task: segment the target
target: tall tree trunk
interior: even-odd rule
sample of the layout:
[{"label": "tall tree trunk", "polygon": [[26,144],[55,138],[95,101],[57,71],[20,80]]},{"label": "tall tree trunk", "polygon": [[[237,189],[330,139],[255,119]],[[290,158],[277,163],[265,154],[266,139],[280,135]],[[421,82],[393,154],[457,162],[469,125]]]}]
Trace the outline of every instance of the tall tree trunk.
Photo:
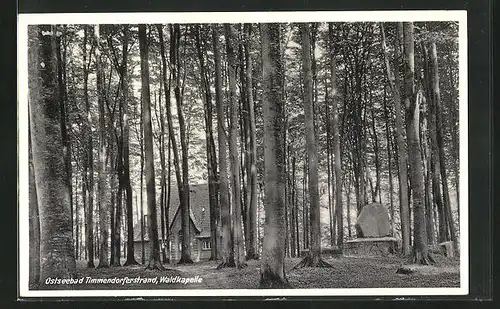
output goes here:
[{"label": "tall tree trunk", "polygon": [[384,55],[385,67],[395,106],[398,154],[399,185],[401,229],[402,233],[402,252],[404,256],[410,254],[410,236],[409,213],[407,179],[408,179],[406,163],[407,160],[405,143],[403,133],[403,118],[401,114],[402,110],[398,78],[390,64],[387,49],[383,24],[380,24],[383,42],[382,44]]},{"label": "tall tree trunk", "polygon": [[451,50],[448,50],[447,64],[448,86],[451,90],[449,104],[449,109],[451,112],[452,118],[450,126],[452,145],[452,158],[453,156],[452,164],[454,172],[454,179],[456,195],[457,206],[458,220],[459,223],[460,219],[460,207],[459,172],[459,159],[460,155],[459,134],[457,125],[459,122],[459,117],[457,99],[458,96],[457,91],[454,85],[456,85],[456,80],[453,73],[453,68],[459,66],[454,66],[452,60],[452,54]]},{"label": "tall tree trunk", "polygon": [[188,147],[188,143],[186,131],[186,126],[184,116],[180,80],[180,76],[181,60],[179,54],[181,33],[179,24],[174,24],[173,28],[173,40],[174,44],[171,44],[171,56],[172,70],[174,85],[174,93],[176,104],[179,124],[182,161],[181,165],[182,169],[182,182],[177,182],[181,189],[179,193],[181,203],[180,209],[181,219],[182,241],[181,257],[177,264],[189,264],[193,263],[191,256],[190,210],[189,187]]},{"label": "tall tree trunk", "polygon": [[140,146],[140,215],[141,237],[141,264],[144,265],[145,263],[145,232],[144,211],[144,194],[143,190],[144,174],[144,146],[143,125],[144,127],[143,120],[144,108],[141,106],[140,120],[139,123],[140,129],[138,135],[139,142]]},{"label": "tall tree trunk", "polygon": [[[333,231],[333,221],[332,188],[332,179],[331,164],[332,157],[330,151],[331,147],[330,142],[331,139],[330,134],[330,129],[328,126],[326,130],[327,132],[326,142],[327,158],[327,183],[328,203],[329,219],[330,241],[330,246],[333,247],[335,243],[335,235]],[[326,110],[326,117],[329,117],[329,111],[326,105],[327,112]]]},{"label": "tall tree trunk", "polygon": [[[111,262],[112,266],[121,266],[122,221],[123,213],[123,194],[125,185],[124,172],[124,159],[123,155],[124,147],[124,110],[126,102],[126,96],[125,92],[128,90],[123,86],[125,85],[123,68],[124,64],[123,56],[120,64],[115,56],[115,67],[119,75],[119,91],[120,97],[118,109],[118,130],[115,128],[113,129],[116,142],[116,158],[115,169],[118,179],[118,189],[115,196],[116,202],[116,210],[115,214],[114,225],[112,228],[114,235],[112,239],[112,257]],[[108,36],[109,45],[114,54],[114,47],[111,41],[111,36]],[[124,49],[123,54],[128,53]],[[112,195],[116,191],[112,189]],[[111,122],[110,127],[114,126]]]},{"label": "tall tree trunk", "polygon": [[392,150],[391,135],[389,125],[390,120],[388,108],[387,103],[387,98],[386,87],[384,84],[384,97],[383,102],[385,121],[386,142],[387,146],[388,168],[389,194],[390,208],[391,230],[391,234],[393,237],[395,233],[394,214],[393,186],[392,163]]},{"label": "tall tree trunk", "polygon": [[446,169],[445,156],[442,127],[443,125],[439,81],[439,70],[436,45],[436,41],[431,41],[431,57],[432,79],[432,95],[435,108],[436,118],[436,135],[439,154],[440,168],[444,201],[444,211],[448,224],[450,234],[450,238],[453,242],[456,250],[458,248],[456,234],[453,217],[451,209],[451,204],[449,195],[448,180]]},{"label": "tall tree trunk", "polygon": [[429,114],[427,113],[422,122],[421,127],[422,127],[420,132],[422,132],[420,138],[422,157],[424,168],[424,177],[425,209],[427,240],[430,245],[434,244],[434,227],[433,206],[431,198],[431,184],[430,161],[431,161],[429,148],[428,145],[428,136],[427,119],[429,118]]},{"label": "tall tree trunk", "polygon": [[72,225],[74,225],[73,222],[74,207],[73,202],[72,177],[71,152],[70,139],[68,128],[67,101],[65,80],[64,79],[66,67],[66,60],[61,49],[62,40],[64,36],[64,26],[55,26],[55,31],[63,34],[54,36],[55,51],[57,62],[56,72],[57,76],[58,99],[60,106],[60,123],[65,167],[67,175],[67,179],[70,197],[70,205]]},{"label": "tall tree trunk", "polygon": [[310,204],[311,246],[308,255],[298,264],[294,267],[303,267],[307,266],[316,267],[332,267],[321,259],[321,240],[320,217],[320,206],[318,184],[319,179],[318,174],[318,160],[317,145],[314,122],[313,90],[311,68],[310,39],[310,28],[308,23],[300,24],[302,44],[302,60],[304,79],[304,100],[305,120],[306,142],[308,161],[309,166],[308,171]]},{"label": "tall tree trunk", "polygon": [[75,260],[79,260],[80,256],[79,251],[80,253],[80,241],[79,237],[80,233],[79,214],[78,194],[77,189],[78,191],[78,177],[75,177],[75,193],[74,200],[75,212],[74,210],[75,216],[74,222],[75,232],[74,238],[75,240]]},{"label": "tall tree trunk", "polygon": [[126,199],[127,229],[127,254],[125,266],[139,264],[135,259],[134,244],[133,203],[133,196],[130,175],[130,135],[129,116],[128,87],[128,64],[127,66],[128,56],[129,26],[127,25],[123,25],[123,44],[122,48],[123,52],[122,57],[122,83],[123,117],[123,175]]},{"label": "tall tree trunk", "polygon": [[65,80],[66,58],[63,53],[65,53],[61,49],[65,35],[65,31],[64,26],[55,26],[55,30],[58,34],[53,39],[55,58],[57,61],[56,69],[57,81],[57,99],[59,103],[61,112],[60,119],[61,132],[63,145],[63,153],[67,177],[68,186],[70,191],[70,203],[72,226],[73,224],[74,212],[72,182],[71,150],[70,147],[70,138],[68,130],[68,111]]},{"label": "tall tree trunk", "polygon": [[[357,158],[356,157],[357,155],[352,154],[353,160],[353,166],[354,172],[353,170],[354,176],[354,185],[356,201],[356,211],[358,215],[359,215],[363,206],[362,187],[360,179],[360,165]],[[354,146],[355,149],[358,146]]]},{"label": "tall tree trunk", "polygon": [[294,180],[293,170],[295,162],[291,153],[291,146],[292,145],[288,144],[287,149],[287,171],[288,169],[287,178],[287,185],[289,189],[289,193],[287,197],[290,210],[290,256],[295,258],[297,254],[296,245],[296,228],[295,224],[296,212],[294,201],[294,195],[295,193],[293,180]]},{"label": "tall tree trunk", "polygon": [[[96,232],[95,235],[94,243],[96,244],[99,244],[99,220],[96,220],[94,228]],[[98,245],[96,247],[94,259],[98,259],[99,258],[100,246]],[[94,215],[97,219],[98,217],[98,210],[96,206],[96,211]]]},{"label": "tall tree trunk", "polygon": [[342,192],[342,178],[343,180],[340,149],[339,115],[337,101],[336,69],[335,51],[333,47],[333,26],[330,22],[329,26],[330,46],[330,64],[331,96],[332,118],[332,124],[334,143],[334,158],[335,162],[334,166],[335,170],[335,183],[336,187],[335,194],[335,213],[337,224],[337,245],[341,250],[343,247],[344,230],[343,221]]},{"label": "tall tree trunk", "polygon": [[428,264],[433,262],[433,258],[428,251],[425,221],[424,187],[422,165],[422,159],[420,151],[419,126],[419,99],[415,90],[414,79],[414,26],[412,22],[403,22],[404,46],[404,98],[406,113],[406,128],[408,140],[408,149],[410,165],[410,175],[413,203],[414,227],[413,231],[414,245],[414,261],[420,264]]},{"label": "tall tree trunk", "polygon": [[[81,227],[84,231],[87,227],[87,220],[86,222],[88,208],[87,197],[87,190],[86,186],[87,180],[87,171],[86,162],[85,164],[86,158],[83,164],[83,169],[81,187],[82,200],[83,208],[83,223]],[[81,247],[82,249],[83,247],[83,259],[86,260],[88,259],[87,249],[87,245],[84,246],[84,239],[86,239],[86,232],[81,232],[80,247],[80,251],[82,251]]]},{"label": "tall tree trunk", "polygon": [[[331,135],[331,130],[330,111],[329,102],[327,101],[325,105],[325,113],[326,139],[327,161],[327,174],[328,202],[329,218],[330,240],[330,246],[333,248],[335,245],[336,232],[334,229],[334,207],[332,204],[333,195],[335,190],[332,188],[334,180],[333,166],[332,161],[333,157],[331,154],[332,145],[331,147],[332,140]],[[325,83],[325,98],[329,98],[328,87],[327,83]]]},{"label": "tall tree trunk", "polygon": [[347,209],[346,213],[347,217],[348,233],[348,238],[350,239],[352,238],[351,221],[351,215],[350,211],[351,205],[350,207],[351,187],[351,182],[349,181],[347,182],[346,180],[347,190],[347,201],[346,199],[347,205]]},{"label": "tall tree trunk", "polygon": [[171,145],[171,139],[169,139],[167,149],[168,153],[167,160],[167,187],[166,198],[165,211],[166,233],[167,246],[167,250],[166,254],[170,262],[171,258],[171,254],[170,235],[170,222],[169,215],[171,200]]},{"label": "tall tree trunk", "polygon": [[168,242],[168,238],[166,238],[166,230],[168,227],[168,223],[166,213],[167,189],[166,169],[165,154],[165,123],[164,114],[161,102],[161,84],[160,87],[160,91],[158,99],[159,104],[158,105],[160,112],[160,154],[161,176],[161,184],[160,205],[161,219],[160,217],[161,225],[161,236],[162,246],[161,244],[162,262],[165,263],[170,263],[169,257],[167,254],[166,246],[165,243]]},{"label": "tall tree trunk", "polygon": [[231,181],[232,197],[232,210],[234,223],[233,227],[234,233],[234,250],[235,266],[239,268],[246,266],[242,231],[241,204],[241,189],[239,177],[240,173],[240,161],[237,150],[238,136],[238,116],[239,110],[236,98],[236,69],[235,50],[234,46],[235,42],[232,25],[228,24],[224,24],[229,71],[229,117],[230,121],[229,134],[230,161],[231,167],[231,173],[230,177]]},{"label": "tall tree trunk", "polygon": [[222,79],[220,46],[218,24],[212,25],[212,36],[214,52],[215,66],[215,97],[217,116],[217,125],[219,157],[219,186],[220,202],[221,216],[222,238],[222,263],[217,267],[219,268],[235,266],[233,247],[233,239],[231,231],[231,212],[229,198],[228,177],[227,154],[227,137],[225,125],[225,113],[226,107],[223,101],[222,94]]},{"label": "tall tree trunk", "polygon": [[259,259],[256,234],[257,224],[257,171],[256,162],[257,158],[255,109],[254,104],[254,97],[252,92],[253,88],[252,67],[253,69],[252,59],[250,54],[251,46],[251,42],[252,24],[244,24],[245,36],[245,49],[246,71],[246,86],[248,107],[250,127],[249,137],[250,141],[250,163],[250,172],[248,184],[250,188],[247,205],[248,205],[248,211],[247,215],[249,228],[248,237],[245,244],[247,249],[246,256],[247,259]]},{"label": "tall tree trunk", "polygon": [[[243,230],[244,239],[248,239],[248,220],[247,216],[248,210],[249,182],[248,180],[250,173],[249,163],[250,157],[249,133],[248,104],[246,96],[247,91],[246,86],[245,60],[243,46],[243,40],[239,39],[237,62],[236,66],[239,73],[240,85],[240,93],[238,117],[239,121],[240,149],[240,187],[242,191],[240,195],[240,200]],[[239,28],[240,37],[243,37],[243,33],[241,27],[237,27]]]},{"label": "tall tree trunk", "polygon": [[295,153],[292,157],[292,194],[293,208],[295,212],[294,217],[293,215],[294,223],[295,237],[294,239],[296,251],[295,257],[300,255],[300,242],[299,233],[298,204],[298,196],[297,192],[296,175],[296,158]]},{"label": "tall tree trunk", "polygon": [[[287,180],[289,171],[287,164],[288,160],[287,159],[287,152],[286,147],[287,143],[288,121],[288,117],[286,109],[286,105],[284,108],[285,117],[284,122],[283,146],[284,147],[283,154],[284,152],[283,161],[285,180],[284,206],[285,210],[285,257],[288,258],[290,257],[290,248],[289,229],[290,231],[288,216],[290,206],[288,200],[289,193],[289,189],[287,185]],[[285,62],[284,59],[281,60],[282,66],[285,66]],[[286,102],[286,98],[283,94],[283,101]],[[282,93],[284,93],[284,87],[282,86]],[[282,84],[283,86],[283,76],[282,78]]]},{"label": "tall tree trunk", "polygon": [[217,194],[218,189],[217,186],[218,182],[217,171],[217,164],[213,134],[212,99],[208,75],[206,71],[204,50],[202,47],[200,37],[200,26],[196,25],[195,35],[197,52],[200,65],[200,79],[201,88],[203,93],[204,107],[207,160],[209,187],[210,218],[211,244],[211,253],[210,260],[218,260],[218,234],[219,208]]},{"label": "tall tree trunk", "polygon": [[88,35],[89,30],[87,26],[84,26],[83,53],[83,91],[85,106],[85,110],[87,114],[87,121],[85,130],[86,134],[86,155],[85,157],[87,170],[86,185],[86,193],[88,197],[88,205],[86,213],[86,224],[85,228],[86,234],[86,240],[87,256],[88,260],[87,265],[88,268],[94,268],[94,224],[93,220],[94,204],[94,190],[93,147],[92,126],[93,120],[88,94],[88,83],[89,67],[91,63],[92,50],[94,45],[91,40],[92,46],[88,62],[87,61],[87,44],[89,33]]},{"label": "tall tree trunk", "polygon": [[430,161],[430,168],[432,184],[432,194],[434,203],[437,207],[439,217],[438,234],[438,241],[441,242],[448,240],[447,225],[447,219],[445,214],[440,184],[440,157],[437,139],[436,106],[434,101],[434,97],[432,92],[433,84],[432,65],[428,48],[423,42],[422,46],[424,57],[424,84],[426,92],[426,97],[429,104],[429,120],[428,122],[431,148]]},{"label": "tall tree trunk", "polygon": [[[372,192],[374,196],[372,200],[375,202],[382,203],[381,196],[381,189],[380,170],[379,147],[378,135],[377,135],[375,115],[373,104],[371,106],[372,129],[373,143],[374,150],[373,148],[375,159],[375,164],[376,176],[375,187]],[[372,94],[370,90],[370,102],[371,100]]]},{"label": "tall tree trunk", "polygon": [[[424,179],[424,193],[425,215],[426,226],[427,242],[431,245],[435,243],[434,236],[434,216],[432,199],[431,188],[431,170],[430,172],[431,159],[429,146],[430,140],[429,136],[428,123],[431,117],[429,109],[430,102],[426,99],[423,98],[423,92],[419,93],[422,104],[422,111],[424,116],[420,122],[420,127],[419,129],[421,133],[419,137],[420,139],[421,154],[423,167]],[[423,60],[424,73],[426,68],[426,60],[425,49],[424,51]],[[427,86],[424,79],[421,84],[424,89],[424,91]],[[425,91],[426,95],[427,91]],[[427,103],[427,105],[423,104]]]},{"label": "tall tree trunk", "polygon": [[[60,121],[61,112],[57,94],[57,60],[54,53],[55,47],[53,43],[56,35],[54,26],[29,26],[28,31],[28,55],[30,64],[28,68],[29,82],[29,112],[34,178],[40,222],[40,282],[44,282],[47,277],[76,278],[76,267],[72,234],[72,228],[69,190],[64,160]],[[47,32],[52,32],[52,35],[43,35]]]},{"label": "tall tree trunk", "polygon": [[265,209],[266,213],[262,259],[260,271],[260,288],[285,288],[290,286],[285,274],[284,260],[285,250],[284,204],[285,170],[283,165],[284,159],[284,147],[283,143],[284,125],[284,103],[281,91],[281,64],[279,34],[279,24],[261,24],[262,61],[263,65],[263,91],[264,134],[265,196]]},{"label": "tall tree trunk", "polygon": [[33,157],[32,152],[33,152],[31,140],[31,128],[29,128],[29,135],[28,139],[29,147],[29,240],[30,244],[29,249],[29,270],[30,286],[37,287],[40,282],[40,222],[35,179]]},{"label": "tall tree trunk", "polygon": [[[167,83],[167,65],[165,53],[165,46],[163,36],[163,30],[161,25],[156,25],[159,34],[160,44],[160,50],[162,65],[162,77],[165,93],[166,112],[169,141],[169,181],[168,185],[166,215],[169,211],[170,197],[170,151],[172,151],[174,156],[174,167],[180,204],[179,207],[185,207],[185,198],[183,194],[183,187],[180,166],[179,154],[173,126],[171,102],[170,98],[171,94],[171,80],[176,78],[175,70],[172,69]],[[174,30],[172,26],[170,26],[170,38],[171,42],[170,47],[170,57],[172,68],[174,67],[176,56],[176,42],[178,37],[177,33],[178,29]],[[167,222],[169,222],[167,217]]]},{"label": "tall tree trunk", "polygon": [[95,25],[94,28],[95,52],[97,71],[97,83],[99,118],[99,140],[98,163],[98,186],[97,199],[99,214],[99,263],[98,268],[105,268],[109,267],[109,231],[110,211],[108,203],[106,201],[106,190],[105,167],[106,139],[105,111],[104,106],[105,98],[103,80],[104,77],[102,61],[100,51],[100,29],[99,25]]},{"label": "tall tree trunk", "polygon": [[[123,134],[123,123],[122,119],[123,107],[123,102],[119,102],[119,110],[118,115],[119,121],[119,132],[115,127],[114,122],[115,108],[111,109],[109,102],[107,102],[107,106],[109,115],[108,120],[108,156],[110,163],[109,167],[110,183],[111,207],[110,211],[111,217],[111,257],[110,262],[111,266],[121,266],[120,260],[121,256],[120,248],[121,238],[121,215],[123,184],[123,180],[122,176],[123,172],[123,158],[122,154]],[[118,64],[116,63],[120,76],[120,80],[122,80],[121,71]],[[118,176],[118,188],[117,185],[116,176]],[[113,135],[115,138],[116,145],[113,141]]]},{"label": "tall tree trunk", "polygon": [[307,160],[305,157],[303,167],[303,182],[302,186],[303,198],[302,197],[303,203],[302,202],[303,208],[302,216],[303,228],[303,248],[305,249],[309,249],[309,233],[308,210],[308,201],[307,197],[308,191],[307,189],[308,179],[307,175],[308,171]]},{"label": "tall tree trunk", "polygon": [[148,57],[148,44],[146,34],[146,25],[140,23],[139,28],[139,41],[141,65],[141,93],[143,113],[143,130],[145,158],[145,171],[148,212],[148,229],[150,249],[150,255],[148,264],[146,269],[156,269],[163,270],[164,268],[160,260],[157,215],[155,192],[156,191],[155,184],[154,159],[153,150],[152,130],[150,102],[150,89]]},{"label": "tall tree trunk", "polygon": [[[117,244],[119,235],[119,231],[116,230],[117,226],[118,214],[118,204],[119,194],[117,188],[116,176],[115,174],[116,170],[117,160],[115,152],[115,145],[114,145],[111,137],[112,133],[108,132],[108,156],[110,160],[107,174],[110,175],[110,231],[111,231],[110,236],[110,266],[120,266],[119,260],[117,260],[117,245],[119,251],[119,244]],[[109,124],[110,131],[115,129],[111,129],[112,123]],[[109,119],[111,123],[111,114]]]}]

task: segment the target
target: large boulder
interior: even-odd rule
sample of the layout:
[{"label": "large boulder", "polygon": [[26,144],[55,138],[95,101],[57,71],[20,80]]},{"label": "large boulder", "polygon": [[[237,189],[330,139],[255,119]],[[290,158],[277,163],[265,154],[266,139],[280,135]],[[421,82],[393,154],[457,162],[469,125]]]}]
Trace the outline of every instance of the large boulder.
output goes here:
[{"label": "large boulder", "polygon": [[357,219],[355,227],[356,227],[357,235],[358,238],[362,238],[381,237],[390,236],[390,225],[388,213],[386,209],[382,204],[376,203],[371,203],[364,206],[362,210]]}]

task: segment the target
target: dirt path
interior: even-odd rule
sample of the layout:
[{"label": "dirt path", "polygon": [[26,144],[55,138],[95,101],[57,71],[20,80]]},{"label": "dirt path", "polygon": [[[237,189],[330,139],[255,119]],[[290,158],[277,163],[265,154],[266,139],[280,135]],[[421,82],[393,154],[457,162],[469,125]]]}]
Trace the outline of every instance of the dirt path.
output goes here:
[{"label": "dirt path", "polygon": [[[181,272],[185,276],[199,276],[203,278],[203,287],[209,289],[231,289],[252,288],[256,288],[255,282],[258,282],[259,265],[257,261],[250,261],[246,267],[242,269],[229,268],[217,269],[218,263],[220,262],[210,261],[188,265],[178,265],[172,268]],[[249,278],[253,278],[248,282],[247,282]],[[242,280],[238,280],[239,277]]]}]

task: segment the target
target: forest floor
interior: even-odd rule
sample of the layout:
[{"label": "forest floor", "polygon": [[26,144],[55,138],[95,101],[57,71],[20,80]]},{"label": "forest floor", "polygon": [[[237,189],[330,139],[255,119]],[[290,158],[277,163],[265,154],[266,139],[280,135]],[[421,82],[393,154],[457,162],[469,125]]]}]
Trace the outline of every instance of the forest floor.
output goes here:
[{"label": "forest floor", "polygon": [[[383,257],[331,257],[323,255],[324,260],[331,264],[331,268],[308,268],[292,269],[302,259],[298,258],[287,258],[285,264],[285,272],[292,288],[366,288],[437,287],[460,287],[460,275],[459,258],[446,258],[440,255],[435,256],[436,264],[431,266],[414,266],[415,273],[409,274],[396,274],[397,269],[406,263],[406,259],[397,256]],[[258,288],[259,279],[260,261],[252,260],[247,262],[247,266],[241,269],[227,268],[217,270],[218,261],[206,261],[187,265],[165,264],[165,270],[146,270],[144,265],[88,269],[84,261],[77,261],[78,278],[84,282],[68,285],[50,285],[42,284],[39,289],[139,289],[143,290],[148,289],[253,289]],[[99,283],[85,282],[88,278],[97,279],[113,279],[117,280],[127,278],[131,281],[125,284],[115,282]],[[156,278],[156,282],[142,283],[133,281],[138,278],[150,280]],[[183,282],[181,278],[194,278],[192,282]],[[174,282],[165,282],[166,279]]]}]

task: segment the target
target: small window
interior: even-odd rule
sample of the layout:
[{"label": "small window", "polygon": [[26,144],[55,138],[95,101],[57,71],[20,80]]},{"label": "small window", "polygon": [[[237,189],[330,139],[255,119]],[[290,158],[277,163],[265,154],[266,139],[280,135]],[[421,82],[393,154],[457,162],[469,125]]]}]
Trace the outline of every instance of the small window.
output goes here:
[{"label": "small window", "polygon": [[206,250],[211,249],[211,244],[210,240],[204,240],[202,245],[202,249]]}]

